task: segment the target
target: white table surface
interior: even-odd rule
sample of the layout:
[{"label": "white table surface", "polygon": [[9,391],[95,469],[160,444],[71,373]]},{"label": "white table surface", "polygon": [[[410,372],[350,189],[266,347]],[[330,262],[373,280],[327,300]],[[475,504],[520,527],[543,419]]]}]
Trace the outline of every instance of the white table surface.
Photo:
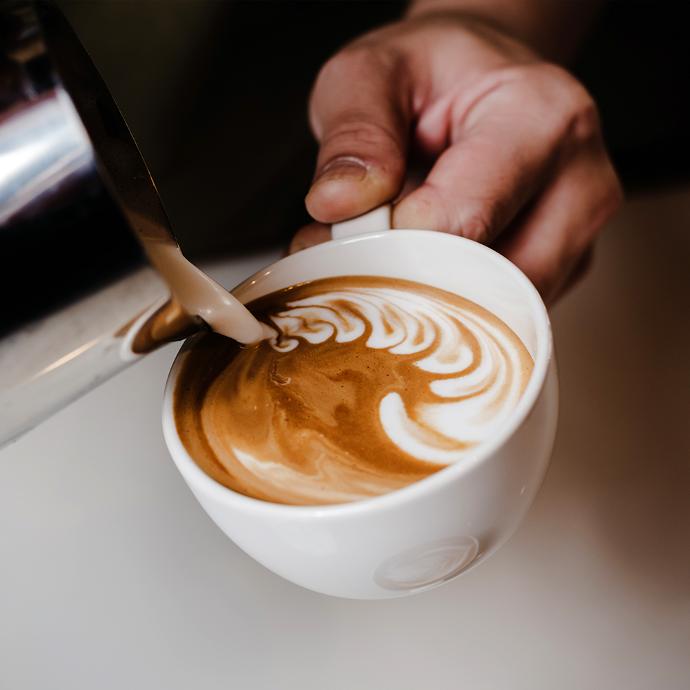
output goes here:
[{"label": "white table surface", "polygon": [[[554,311],[554,323],[561,373],[562,411],[558,440],[547,479],[520,531],[495,557],[450,584],[412,598],[383,602],[352,602],[307,592],[271,574],[236,548],[206,517],[176,472],[163,443],[159,418],[161,391],[176,345],[157,352],[64,410],[0,454],[0,688],[9,690],[158,688],[397,689],[444,688],[558,690],[589,688],[687,690],[690,680],[690,189],[633,200],[603,240],[591,278]],[[215,272],[230,286],[266,262],[276,253],[223,264]]]}]

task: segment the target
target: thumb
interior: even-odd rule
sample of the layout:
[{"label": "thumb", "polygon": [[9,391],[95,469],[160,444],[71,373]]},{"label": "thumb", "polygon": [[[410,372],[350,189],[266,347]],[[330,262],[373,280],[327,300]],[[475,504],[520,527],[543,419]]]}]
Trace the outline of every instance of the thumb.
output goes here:
[{"label": "thumb", "polygon": [[331,223],[357,216],[396,197],[403,183],[410,116],[407,77],[400,61],[385,52],[367,48],[349,48],[332,58],[320,72],[313,91],[310,106],[311,126],[320,144],[315,178],[306,199],[307,210],[317,221]]}]

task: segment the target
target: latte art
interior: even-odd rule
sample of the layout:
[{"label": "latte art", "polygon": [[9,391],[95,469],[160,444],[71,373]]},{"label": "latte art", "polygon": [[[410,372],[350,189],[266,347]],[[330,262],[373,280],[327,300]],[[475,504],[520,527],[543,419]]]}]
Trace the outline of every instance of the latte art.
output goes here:
[{"label": "latte art", "polygon": [[299,346],[300,339],[315,345],[332,338],[340,344],[366,337],[365,347],[386,351],[393,355],[419,355],[412,366],[433,375],[428,379],[428,390],[437,396],[437,402],[415,400],[415,394],[403,397],[405,392],[388,392],[378,405],[379,420],[390,441],[403,451],[419,460],[446,464],[460,459],[476,444],[489,437],[516,405],[524,386],[521,374],[521,353],[514,345],[515,335],[495,325],[495,317],[478,311],[475,305],[451,304],[440,299],[395,288],[351,287],[289,302],[287,309],[270,318],[282,335],[270,343],[278,352],[288,352]]},{"label": "latte art", "polygon": [[317,281],[269,295],[249,305],[256,316],[275,329],[275,338],[243,349],[215,335],[202,335],[187,357],[176,395],[176,419],[181,436],[190,453],[207,473],[235,490],[270,501],[305,504],[351,501],[391,491],[464,459],[497,433],[515,408],[529,379],[533,363],[522,342],[502,321],[480,306],[447,292],[402,280],[350,277]]}]

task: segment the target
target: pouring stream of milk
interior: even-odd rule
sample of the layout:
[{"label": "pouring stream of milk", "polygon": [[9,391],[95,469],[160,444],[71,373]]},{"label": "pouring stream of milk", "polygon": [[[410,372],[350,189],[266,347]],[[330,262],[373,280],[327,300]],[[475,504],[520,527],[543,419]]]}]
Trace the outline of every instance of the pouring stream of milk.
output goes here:
[{"label": "pouring stream of milk", "polygon": [[168,285],[174,299],[186,314],[199,317],[215,332],[245,344],[253,343],[276,335],[271,328],[257,320],[246,307],[229,292],[184,257],[178,245],[168,240],[162,240],[146,238],[145,247],[149,258]]}]

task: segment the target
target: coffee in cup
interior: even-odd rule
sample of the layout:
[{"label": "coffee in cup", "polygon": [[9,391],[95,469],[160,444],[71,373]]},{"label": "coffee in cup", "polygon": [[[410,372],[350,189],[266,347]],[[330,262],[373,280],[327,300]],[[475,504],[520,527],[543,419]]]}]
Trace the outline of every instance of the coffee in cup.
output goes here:
[{"label": "coffee in cup", "polygon": [[269,293],[247,305],[255,316],[274,330],[274,338],[246,347],[212,333],[198,334],[186,354],[174,392],[174,421],[185,449],[206,474],[234,491],[266,501],[299,505],[333,504],[354,501],[394,491],[426,477],[453,463],[462,463],[501,428],[513,412],[529,380],[534,361],[523,343],[507,324],[485,308],[454,293],[408,280],[387,277],[343,276],[315,280]]}]

